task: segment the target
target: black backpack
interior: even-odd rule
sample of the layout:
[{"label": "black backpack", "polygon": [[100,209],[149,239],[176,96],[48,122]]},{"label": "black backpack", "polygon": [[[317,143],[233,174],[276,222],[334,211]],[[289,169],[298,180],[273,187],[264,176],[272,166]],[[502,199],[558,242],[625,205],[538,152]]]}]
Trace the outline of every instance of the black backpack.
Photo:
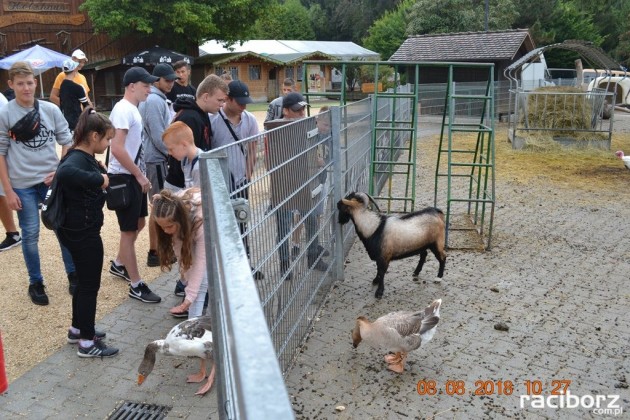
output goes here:
[{"label": "black backpack", "polygon": [[[65,221],[66,211],[63,200],[63,194],[59,185],[56,172],[53,180],[47,192],[41,208],[41,220],[45,227],[51,230],[55,231],[63,225]],[[63,164],[64,160],[62,160],[57,169]]]}]

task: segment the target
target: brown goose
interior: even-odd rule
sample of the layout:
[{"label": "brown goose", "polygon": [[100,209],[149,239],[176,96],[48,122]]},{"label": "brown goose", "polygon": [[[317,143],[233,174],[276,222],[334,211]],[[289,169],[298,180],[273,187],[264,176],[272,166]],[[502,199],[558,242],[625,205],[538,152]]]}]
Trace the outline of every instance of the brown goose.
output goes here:
[{"label": "brown goose", "polygon": [[439,319],[439,312],[441,304],[441,298],[434,301],[423,310],[417,312],[407,311],[393,312],[383,316],[371,323],[366,317],[361,316],[357,318],[352,334],[354,348],[356,348],[362,340],[375,349],[380,349],[395,354],[387,354],[384,358],[388,365],[388,369],[398,373],[403,373],[405,361],[409,352],[417,349],[433,338]]},{"label": "brown goose", "polygon": [[[152,342],[146,346],[144,357],[138,369],[138,385],[141,385],[154,368],[156,357],[156,353],[180,357],[196,357],[200,359],[200,370],[198,373],[189,375],[186,381],[198,383],[203,381],[206,377],[206,360],[212,359],[212,352],[213,346],[210,317],[206,316],[192,318],[175,325],[170,331],[165,339]],[[212,369],[207,381],[196,393],[198,395],[204,395],[211,387],[214,379],[215,371],[215,364],[212,360]]]}]

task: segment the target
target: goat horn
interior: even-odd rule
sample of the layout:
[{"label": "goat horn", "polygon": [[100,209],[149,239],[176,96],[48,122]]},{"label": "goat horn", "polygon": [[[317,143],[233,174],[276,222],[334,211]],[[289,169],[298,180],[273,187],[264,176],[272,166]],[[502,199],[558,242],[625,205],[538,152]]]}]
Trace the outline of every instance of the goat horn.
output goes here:
[{"label": "goat horn", "polygon": [[381,213],[380,209],[378,205],[375,201],[370,195],[366,193],[366,194],[368,197],[370,201],[371,202],[373,203],[379,213]]}]

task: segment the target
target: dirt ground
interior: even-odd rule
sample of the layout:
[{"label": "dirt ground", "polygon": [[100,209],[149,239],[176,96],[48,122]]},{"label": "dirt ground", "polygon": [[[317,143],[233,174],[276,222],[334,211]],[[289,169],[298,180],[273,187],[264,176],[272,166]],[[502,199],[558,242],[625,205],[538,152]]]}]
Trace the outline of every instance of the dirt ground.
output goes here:
[{"label": "dirt ground", "polygon": [[[27,295],[28,277],[19,246],[0,254],[0,263],[5,272],[0,285],[0,325],[4,347],[6,366],[9,382],[18,377],[66,343],[66,336],[70,321],[71,299],[58,245],[53,233],[41,227],[40,250],[42,270],[50,299],[49,306],[34,306]],[[558,151],[544,154],[525,151],[513,151],[507,141],[507,126],[499,126],[496,131],[497,183],[504,181],[516,182],[528,189],[537,189],[541,200],[552,200],[564,191],[583,190],[582,200],[600,200],[612,206],[624,206],[630,198],[626,180],[630,173],[610,152],[593,151],[589,152],[576,152]],[[109,260],[116,257],[119,234],[114,212],[105,210],[105,224],[102,230],[105,249],[102,283],[98,301],[97,321],[127,298],[128,283],[109,274]],[[137,245],[137,252],[142,278],[149,284],[160,275],[159,268],[150,268],[145,265],[148,248],[148,235],[145,230],[140,235]],[[624,148],[630,150],[630,134],[614,134],[612,151]],[[261,126],[264,115],[262,111],[255,114]],[[437,145],[437,136],[424,145]],[[528,207],[527,202],[510,204]],[[568,215],[572,211],[571,206],[563,209]]]}]

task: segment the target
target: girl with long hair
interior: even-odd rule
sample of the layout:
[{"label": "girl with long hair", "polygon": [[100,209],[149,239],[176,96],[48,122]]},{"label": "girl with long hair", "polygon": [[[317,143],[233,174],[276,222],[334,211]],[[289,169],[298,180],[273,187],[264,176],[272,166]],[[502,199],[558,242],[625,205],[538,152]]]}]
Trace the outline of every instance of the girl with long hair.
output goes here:
[{"label": "girl with long hair", "polygon": [[162,271],[169,271],[176,256],[185,286],[185,296],[182,303],[170,309],[170,313],[175,316],[183,316],[187,315],[189,319],[202,315],[205,298],[208,287],[208,280],[206,266],[205,244],[201,206],[201,194],[199,188],[194,187],[189,189],[176,192],[165,189],[153,196],[152,216],[156,222],[157,230],[158,246],[157,250]]},{"label": "girl with long hair", "polygon": [[60,188],[59,193],[63,194],[66,218],[62,226],[56,232],[62,244],[68,248],[76,265],[77,282],[72,293],[72,323],[68,333],[68,343],[79,343],[77,355],[83,358],[116,356],[118,349],[106,346],[103,340],[106,333],[95,331],[95,321],[98,292],[100,288],[104,254],[104,249],[100,232],[104,218],[103,210],[106,192],[109,182],[105,167],[95,158],[95,154],[103,153],[109,145],[111,139],[114,135],[113,125],[107,117],[88,107],[80,114],[74,133],[73,144],[58,169],[56,175]]}]

